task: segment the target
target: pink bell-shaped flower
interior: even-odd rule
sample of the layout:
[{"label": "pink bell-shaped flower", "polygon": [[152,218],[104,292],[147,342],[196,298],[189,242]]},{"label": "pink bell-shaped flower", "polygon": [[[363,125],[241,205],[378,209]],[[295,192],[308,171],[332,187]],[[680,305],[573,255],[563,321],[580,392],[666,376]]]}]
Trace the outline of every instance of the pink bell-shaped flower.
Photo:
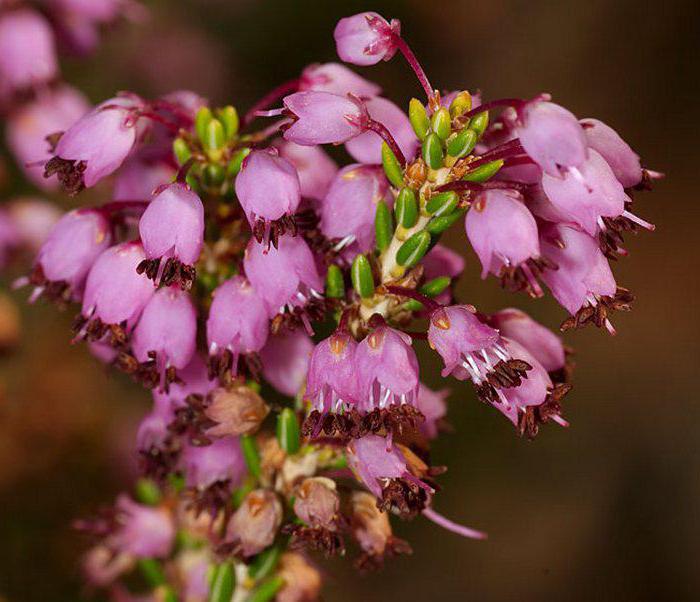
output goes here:
[{"label": "pink bell-shaped flower", "polygon": [[392,58],[396,51],[395,37],[400,34],[400,22],[395,19],[389,22],[375,12],[365,12],[341,19],[337,24],[334,33],[338,56],[345,62],[363,66],[373,65],[383,60],[388,60]]}]

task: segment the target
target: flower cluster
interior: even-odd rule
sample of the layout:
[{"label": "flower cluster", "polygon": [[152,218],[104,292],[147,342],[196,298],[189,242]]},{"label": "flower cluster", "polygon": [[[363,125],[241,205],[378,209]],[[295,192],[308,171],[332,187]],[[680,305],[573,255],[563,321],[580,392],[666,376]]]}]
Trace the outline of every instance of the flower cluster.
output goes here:
[{"label": "flower cluster", "polygon": [[[633,200],[660,175],[642,168],[638,157],[612,128],[595,119],[579,119],[545,95],[487,101],[465,90],[442,92],[434,88],[401,34],[400,23],[369,12],[340,20],[333,35],[342,61],[365,67],[401,54],[416,74],[427,99],[412,99],[406,112],[381,95],[381,88],[339,63],[312,65],[263,99],[240,119],[235,107],[212,108],[195,93],[181,92],[151,101],[127,92],[101,103],[58,133],[42,169],[73,195],[111,179],[113,195],[103,206],[75,209],[59,219],[39,252],[28,280],[34,296],[81,304],[73,336],[87,341],[96,356],[152,389],[154,408],[142,421],[137,439],[145,477],[137,490],[141,503],[121,496],[109,514],[79,526],[100,537],[84,565],[91,584],[121,591],[120,577],[138,566],[155,593],[191,600],[307,600],[317,598],[321,578],[302,550],[338,555],[353,546],[357,565],[367,569],[411,548],[392,534],[389,513],[407,519],[422,516],[460,535],[481,540],[485,533],[454,523],[436,512],[437,479],[446,467],[430,465],[430,444],[445,423],[447,392],[426,388],[416,350],[422,340],[443,360],[442,376],[471,382],[479,399],[503,414],[522,436],[534,437],[544,422],[567,426],[561,401],[571,388],[570,351],[559,336],[516,308],[487,313],[453,298],[453,285],[465,266],[460,255],[439,244],[445,230],[462,223],[486,277],[493,274],[505,288],[541,298],[547,289],[568,314],[561,330],[593,324],[614,333],[610,315],[630,308],[632,295],[616,283],[608,260],[627,255],[623,235],[652,227],[632,211]],[[340,169],[321,147],[342,144],[354,162]]]}]

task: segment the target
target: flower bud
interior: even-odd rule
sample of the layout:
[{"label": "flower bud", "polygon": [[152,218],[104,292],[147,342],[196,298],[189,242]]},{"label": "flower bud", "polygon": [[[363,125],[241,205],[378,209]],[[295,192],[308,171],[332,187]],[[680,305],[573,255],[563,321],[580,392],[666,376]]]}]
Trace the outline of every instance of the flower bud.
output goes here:
[{"label": "flower bud", "polygon": [[[373,97],[365,101],[365,105],[371,119],[379,122],[387,128],[398,144],[406,159],[410,161],[415,156],[418,145],[418,141],[408,118],[404,112],[392,102],[382,97]],[[381,150],[383,141],[379,134],[372,131],[368,131],[346,142],[346,148],[348,152],[356,161],[366,164],[380,164],[382,160]]]},{"label": "flower bud", "polygon": [[228,482],[231,490],[239,485],[246,474],[247,470],[238,438],[230,436],[215,440],[210,445],[196,446],[189,443],[185,444],[180,459],[180,467],[185,476],[187,486],[201,489],[205,489],[218,482]]},{"label": "flower bud", "polygon": [[226,531],[226,540],[235,545],[243,556],[248,557],[257,554],[272,544],[282,521],[282,506],[276,494],[269,490],[259,489],[251,492],[247,495],[242,504],[231,518]]},{"label": "flower bud", "polygon": [[[54,226],[38,254],[36,264],[47,283],[64,284],[73,297],[80,295],[89,271],[103,251],[109,247],[112,238],[109,223],[99,211],[84,209],[78,209],[65,214]],[[42,283],[40,287],[46,286]]]},{"label": "flower bud", "polygon": [[211,392],[211,402],[205,411],[206,417],[218,424],[207,430],[207,435],[218,437],[233,435],[253,434],[257,431],[269,412],[269,408],[262,398],[257,393],[247,386],[235,386],[229,389],[219,388]]},{"label": "flower bud", "polygon": [[387,549],[392,537],[392,532],[388,513],[380,511],[377,507],[375,496],[365,491],[353,491],[350,498],[351,502],[352,532],[362,550],[371,557],[382,557]]},{"label": "flower bud", "polygon": [[137,274],[136,267],[146,258],[142,246],[139,242],[126,242],[109,248],[101,253],[90,270],[87,279],[83,298],[82,315],[88,319],[95,316],[105,324],[119,325],[126,320],[128,330],[134,326],[144,307],[154,293],[154,287],[150,282]]},{"label": "flower bud", "polygon": [[4,12],[0,18],[0,79],[5,87],[18,90],[42,85],[54,79],[58,74],[59,69],[56,54],[54,35],[49,24],[39,13],[32,10],[22,9]]},{"label": "flower bud", "polygon": [[112,197],[113,201],[150,199],[156,190],[171,183],[176,174],[175,170],[167,163],[157,160],[149,160],[138,155],[128,159],[118,173],[114,185]]},{"label": "flower bud", "polygon": [[252,285],[263,300],[268,311],[269,317],[273,317],[287,307],[304,306],[312,297],[318,297],[323,288],[323,280],[319,274],[310,248],[302,238],[285,235],[279,238],[278,246],[267,249],[251,240],[246,251],[244,262],[245,271]]},{"label": "flower bud", "polygon": [[588,145],[583,129],[573,114],[561,106],[547,101],[536,100],[526,104],[520,112],[517,133],[526,152],[546,173],[554,177],[560,177],[562,168],[579,167],[586,159]]},{"label": "flower bud", "polygon": [[292,94],[283,99],[284,106],[295,118],[291,126],[286,129],[283,134],[284,139],[301,145],[310,146],[321,144],[341,144],[362,133],[366,130],[366,110],[363,105],[347,97],[325,92],[306,91]]},{"label": "flower bud", "polygon": [[285,216],[289,216],[295,213],[300,203],[300,182],[294,165],[288,160],[278,156],[274,150],[253,151],[244,161],[241,171],[236,178],[235,185],[236,194],[251,227],[255,227],[258,221],[262,221],[266,225]]},{"label": "flower bud", "polygon": [[638,184],[642,178],[642,170],[638,156],[625,141],[621,138],[617,132],[603,122],[596,119],[588,118],[580,121],[590,148],[598,152],[606,161],[620,183],[625,188],[629,188]]},{"label": "flower bud", "polygon": [[157,290],[145,306],[140,319],[133,332],[132,349],[138,362],[147,362],[155,352],[156,367],[162,378],[166,378],[166,371],[171,368],[179,370],[186,368],[196,351],[197,318],[195,307],[189,295],[176,287],[165,287]]},{"label": "flower bud", "polygon": [[309,526],[334,530],[340,503],[334,480],[323,477],[305,478],[296,490],[294,505],[294,513]]},{"label": "flower bud", "polygon": [[383,60],[390,60],[396,52],[396,44],[393,37],[400,35],[400,22],[395,19],[390,23],[378,14],[374,12],[365,12],[341,19],[337,24],[334,33],[337,51],[340,58],[345,62],[363,66],[373,65]]},{"label": "flower bud", "polygon": [[344,96],[350,93],[358,97],[370,98],[381,94],[381,89],[378,85],[363,78],[341,64],[332,62],[321,64],[312,64],[305,68],[300,76],[299,91],[322,91]]},{"label": "flower bud", "polygon": [[375,235],[374,223],[378,203],[384,200],[390,201],[393,197],[389,193],[389,185],[380,167],[353,164],[343,168],[335,177],[321,206],[321,230],[329,239],[341,239],[344,248],[350,246],[352,251],[364,253],[373,248]]},{"label": "flower bud", "polygon": [[85,187],[92,187],[100,180],[118,169],[135,145],[137,138],[136,121],[132,114],[142,106],[142,101],[129,96],[112,98],[99,105],[69,128],[61,137],[55,149],[55,156],[46,163],[44,170],[45,178],[57,174],[59,180],[68,193],[75,194]]},{"label": "flower bud", "polygon": [[43,167],[38,164],[51,158],[51,146],[47,140],[48,136],[67,129],[88,112],[90,106],[86,98],[78,91],[66,85],[62,85],[52,90],[47,90],[38,98],[21,106],[7,116],[6,131],[7,144],[18,165],[32,182],[40,188],[48,190],[55,188],[57,184],[55,177],[48,179],[43,176]]},{"label": "flower bud", "polygon": [[263,376],[274,388],[285,395],[293,397],[299,393],[305,381],[311,354],[314,348],[313,340],[301,329],[297,329],[269,337],[265,346],[259,354],[263,364]]},{"label": "flower bud", "polygon": [[146,506],[138,504],[125,495],[121,495],[118,499],[116,504],[118,527],[112,538],[112,542],[118,550],[140,558],[160,558],[165,557],[170,553],[175,537],[175,528],[170,511],[163,508]]},{"label": "flower bud", "polygon": [[229,351],[232,355],[232,371],[236,373],[239,354],[255,353],[261,350],[265,344],[268,334],[268,321],[265,308],[254,287],[243,276],[235,276],[218,287],[214,292],[207,322],[207,338],[210,357]]},{"label": "flower bud", "polygon": [[[204,212],[201,200],[188,186],[178,183],[174,183],[169,185],[156,195],[145,210],[139,222],[139,232],[150,264],[144,267],[147,275],[162,284],[168,285],[180,281],[183,287],[189,289],[194,281],[194,265],[197,261],[202,249],[204,233]],[[168,260],[161,266],[161,259]]]}]

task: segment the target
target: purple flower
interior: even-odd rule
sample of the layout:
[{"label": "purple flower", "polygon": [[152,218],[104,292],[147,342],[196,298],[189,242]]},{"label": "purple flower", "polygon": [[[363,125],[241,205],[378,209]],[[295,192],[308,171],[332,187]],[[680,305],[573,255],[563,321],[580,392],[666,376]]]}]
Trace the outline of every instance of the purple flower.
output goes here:
[{"label": "purple flower", "polygon": [[182,369],[178,371],[178,380],[170,384],[168,391],[154,391],[154,397],[159,396],[167,399],[169,404],[175,408],[180,408],[186,406],[186,400],[189,395],[198,395],[204,397],[215,388],[216,382],[209,379],[208,370],[206,363],[199,353],[195,353],[188,364]]},{"label": "purple flower", "polygon": [[614,218],[624,215],[630,215],[625,210],[625,204],[631,201],[603,157],[590,148],[588,158],[574,170],[567,171],[562,178],[544,174],[542,181],[543,190],[555,208],[593,237],[601,230],[606,228],[602,217]]},{"label": "purple flower", "polygon": [[638,156],[616,131],[601,121],[591,118],[580,120],[590,148],[595,150],[604,158],[623,187],[628,188],[636,185],[642,180],[642,170]]},{"label": "purple flower", "polygon": [[134,326],[144,307],[155,292],[152,284],[137,274],[136,267],[146,258],[142,246],[139,242],[127,242],[108,248],[98,257],[88,274],[83,298],[82,313],[86,321],[95,318],[108,325],[119,325],[125,321],[128,331]]},{"label": "purple flower", "polygon": [[319,144],[342,144],[366,131],[367,113],[366,108],[360,103],[348,97],[325,92],[306,91],[295,93],[284,98],[283,102],[285,107],[294,117],[294,122],[283,132],[284,139],[305,146],[311,146]]},{"label": "purple flower", "polygon": [[[204,234],[204,210],[201,200],[187,185],[173,182],[156,195],[145,210],[139,222],[139,231],[148,261],[140,268],[152,279],[166,285],[179,281],[188,290],[192,285],[195,277],[194,266],[198,259],[202,249]],[[162,266],[161,259],[168,259]]]},{"label": "purple flower", "polygon": [[31,102],[23,105],[9,115],[7,120],[6,133],[7,144],[18,163],[32,183],[44,189],[52,189],[58,184],[55,177],[48,179],[43,177],[43,167],[39,164],[51,158],[51,147],[46,139],[49,135],[66,130],[85,114],[90,107],[85,97],[76,90],[66,85],[61,86],[47,92]]},{"label": "purple flower", "polygon": [[134,97],[115,97],[99,105],[69,128],[61,137],[56,146],[54,157],[46,163],[44,175],[48,177],[57,174],[60,182],[69,193],[75,194],[85,187],[92,187],[100,180],[118,169],[133,148],[137,140],[137,120],[134,115],[142,106],[142,101]]},{"label": "purple flower", "polygon": [[527,262],[532,259],[538,259],[540,252],[537,225],[534,218],[523,202],[521,195],[513,191],[494,189],[480,194],[467,214],[465,221],[467,235],[482,264],[482,279],[490,272],[498,277],[503,271],[521,268],[535,290],[541,292]]},{"label": "purple flower", "polygon": [[[587,307],[596,308],[602,298],[614,297],[617,289],[615,280],[607,260],[601,251],[596,240],[587,234],[571,227],[559,224],[550,226],[542,232],[541,245],[543,255],[559,267],[555,270],[549,270],[543,273],[542,278],[558,302],[574,316],[582,309]],[[613,328],[605,317],[604,322],[608,329]]]},{"label": "purple flower", "polygon": [[336,176],[321,206],[321,230],[329,239],[340,239],[338,249],[352,245],[352,250],[363,253],[371,249],[374,244],[375,232],[374,224],[377,204],[384,199],[393,203],[393,196],[389,194],[389,184],[381,167],[353,164],[343,168]]},{"label": "purple flower", "polygon": [[263,377],[278,391],[288,396],[293,397],[298,394],[305,380],[314,345],[310,337],[301,328],[269,337],[267,342],[259,354],[263,365]]},{"label": "purple flower", "polygon": [[305,68],[302,73],[299,85],[299,91],[305,91],[310,90],[328,92],[340,95],[351,93],[356,96],[367,98],[376,96],[381,93],[381,89],[378,85],[363,78],[341,64],[332,62],[321,64],[312,64]]},{"label": "purple flower", "polygon": [[429,439],[435,439],[438,435],[440,426],[447,412],[447,408],[446,399],[451,392],[447,389],[443,389],[439,391],[434,391],[420,383],[417,399],[417,408],[424,417],[424,421],[420,426],[421,432]]},{"label": "purple flower", "polygon": [[566,361],[565,347],[560,337],[544,326],[534,320],[523,311],[513,308],[508,308],[493,314],[490,319],[490,323],[505,337],[516,342],[526,349],[544,368],[549,373],[559,371],[565,367]]},{"label": "purple flower", "polygon": [[235,182],[236,195],[254,232],[267,231],[271,222],[293,215],[298,208],[301,198],[299,177],[293,164],[285,158],[278,156],[275,149],[254,151],[244,160],[242,168]]},{"label": "purple flower", "polygon": [[319,201],[324,198],[338,170],[336,163],[318,146],[303,146],[289,141],[280,141],[278,148],[281,156],[293,164],[296,169],[299,178],[301,197]]},{"label": "purple flower", "polygon": [[406,334],[386,326],[380,326],[358,344],[355,354],[356,377],[359,389],[360,409],[370,411],[376,408],[383,409],[393,404],[403,405],[407,404],[415,406],[419,385],[419,364],[411,343],[411,338]]},{"label": "purple flower", "polygon": [[563,169],[580,166],[587,157],[587,141],[583,129],[573,114],[559,105],[547,101],[535,100],[525,104],[519,114],[517,133],[527,154],[550,176],[559,177]]},{"label": "purple flower", "polygon": [[464,270],[465,264],[465,260],[460,254],[441,244],[436,244],[426,255],[422,263],[426,280],[431,280],[443,276],[447,276],[451,278],[456,278],[461,275]]},{"label": "purple flower", "polygon": [[58,206],[51,202],[38,198],[29,197],[11,201],[7,207],[10,216],[16,228],[20,243],[29,250],[33,252],[38,252],[54,226],[65,213]]},{"label": "purple flower", "polygon": [[111,200],[118,201],[143,200],[150,199],[158,188],[171,183],[177,171],[172,166],[160,160],[149,160],[140,156],[134,156],[127,160],[117,174]]},{"label": "purple flower", "polygon": [[[405,157],[409,160],[414,157],[418,146],[418,142],[407,116],[401,109],[392,102],[382,97],[374,97],[364,101],[370,118],[384,125],[394,137]],[[376,132],[368,131],[346,142],[346,148],[349,154],[358,162],[368,164],[381,164],[382,139]]]},{"label": "purple flower", "polygon": [[58,75],[58,66],[53,32],[48,22],[38,13],[31,10],[21,9],[4,12],[0,19],[0,79],[6,87],[17,89],[32,87],[47,83]]},{"label": "purple flower", "polygon": [[471,379],[480,398],[490,404],[502,402],[501,388],[509,386],[515,387],[519,385],[530,367],[526,362],[514,357],[508,352],[498,331],[485,324],[476,315],[472,306],[456,305],[438,309],[431,314],[428,335],[429,344],[442,358],[445,366],[442,372],[443,377],[451,374],[459,380]]},{"label": "purple flower", "polygon": [[395,37],[400,34],[400,22],[394,18],[390,23],[378,14],[374,12],[365,12],[341,19],[337,24],[334,33],[334,37],[339,57],[345,62],[363,66],[373,65],[383,60],[388,60],[392,58],[396,51]]},{"label": "purple flower", "polygon": [[186,479],[187,486],[205,489],[218,482],[229,482],[230,488],[236,488],[245,476],[247,469],[238,437],[225,437],[213,441],[210,445],[200,446],[195,446],[189,443],[185,445],[180,458],[180,465]]},{"label": "purple flower", "polygon": [[165,287],[157,290],[145,306],[140,319],[133,332],[132,349],[137,360],[143,363],[155,358],[156,367],[162,378],[174,379],[167,374],[173,369],[178,370],[183,369],[189,364],[196,350],[197,319],[196,310],[188,294],[175,287]]},{"label": "purple flower", "polygon": [[164,557],[168,556],[172,548],[176,532],[171,513],[164,508],[144,506],[135,502],[125,495],[121,495],[118,499],[116,504],[118,527],[111,539],[114,546],[122,552],[141,558]]},{"label": "purple flower", "polygon": [[294,505],[294,511],[298,518],[311,527],[334,530],[339,511],[340,501],[334,480],[323,477],[305,478],[296,490]]},{"label": "purple flower", "polygon": [[313,255],[306,242],[302,238],[285,235],[279,238],[277,249],[273,247],[268,249],[252,240],[247,248],[244,260],[245,271],[251,283],[264,302],[270,317],[274,317],[278,313],[283,312],[285,308],[303,307],[310,299],[320,298],[324,283],[318,272]]},{"label": "purple flower", "polygon": [[175,413],[173,405],[167,395],[160,394],[154,391],[153,394],[153,408],[141,421],[139,425],[136,437],[137,449],[141,452],[147,453],[153,448],[157,449],[162,448],[168,438],[171,434],[168,427],[175,418]]},{"label": "purple flower", "polygon": [[313,407],[321,413],[332,412],[358,403],[359,399],[358,382],[356,370],[355,357],[358,344],[349,333],[341,332],[336,332],[318,344],[313,351],[309,364],[305,397],[310,400]]},{"label": "purple flower", "polygon": [[268,318],[265,306],[255,289],[243,276],[236,276],[220,285],[214,292],[207,322],[207,337],[209,353],[211,357],[220,356],[225,360],[224,370],[230,368],[236,374],[239,355],[259,352],[266,343],[268,335]]},{"label": "purple flower", "polygon": [[108,220],[99,211],[87,209],[78,209],[65,214],[55,225],[38,253],[33,281],[38,285],[37,291],[51,293],[51,288],[61,287],[60,295],[67,298],[78,298],[81,292],[89,271],[99,256],[110,246],[112,238]]}]

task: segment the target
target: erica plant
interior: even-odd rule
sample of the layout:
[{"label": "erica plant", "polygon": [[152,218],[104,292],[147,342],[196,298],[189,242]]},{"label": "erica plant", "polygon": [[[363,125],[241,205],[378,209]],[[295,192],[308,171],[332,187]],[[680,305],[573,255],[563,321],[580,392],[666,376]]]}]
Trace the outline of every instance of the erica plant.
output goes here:
[{"label": "erica plant", "polygon": [[[182,91],[152,100],[128,91],[101,103],[77,120],[57,124],[42,173],[74,195],[110,177],[114,193],[101,206],[77,208],[63,216],[51,231],[26,279],[32,297],[79,304],[73,338],[86,341],[97,357],[153,390],[153,410],[142,420],[136,441],[144,478],[110,510],[77,526],[98,538],[83,562],[88,582],[121,597],[138,590],[152,600],[314,600],[322,584],[312,553],[347,555],[360,569],[379,568],[388,557],[411,552],[410,544],[393,536],[390,519],[427,519],[459,535],[482,540],[486,534],[439,515],[438,483],[445,458],[432,459],[429,447],[445,423],[447,390],[433,391],[424,386],[416,348],[425,345],[440,357],[444,379],[470,381],[478,399],[502,413],[521,437],[534,438],[543,425],[567,427],[563,400],[571,388],[570,351],[556,334],[516,308],[489,314],[453,296],[453,285],[465,266],[461,255],[439,244],[447,229],[462,227],[482,266],[482,278],[495,278],[507,290],[539,298],[549,292],[564,309],[561,330],[595,326],[613,334],[614,312],[629,310],[634,297],[616,282],[608,260],[627,255],[623,236],[652,226],[640,218],[632,200],[660,175],[642,168],[638,156],[612,128],[597,119],[579,119],[544,93],[534,98],[487,99],[474,92],[437,90],[401,34],[400,22],[369,12],[342,19],[333,34],[342,61],[363,67],[403,57],[417,77],[425,97],[412,99],[405,111],[381,95],[381,88],[340,63],[312,64],[240,116],[234,106],[212,107],[195,93]],[[344,145],[353,162],[340,168],[321,146]],[[21,69],[2,55],[0,69]],[[24,69],[13,81],[35,77]]]}]

